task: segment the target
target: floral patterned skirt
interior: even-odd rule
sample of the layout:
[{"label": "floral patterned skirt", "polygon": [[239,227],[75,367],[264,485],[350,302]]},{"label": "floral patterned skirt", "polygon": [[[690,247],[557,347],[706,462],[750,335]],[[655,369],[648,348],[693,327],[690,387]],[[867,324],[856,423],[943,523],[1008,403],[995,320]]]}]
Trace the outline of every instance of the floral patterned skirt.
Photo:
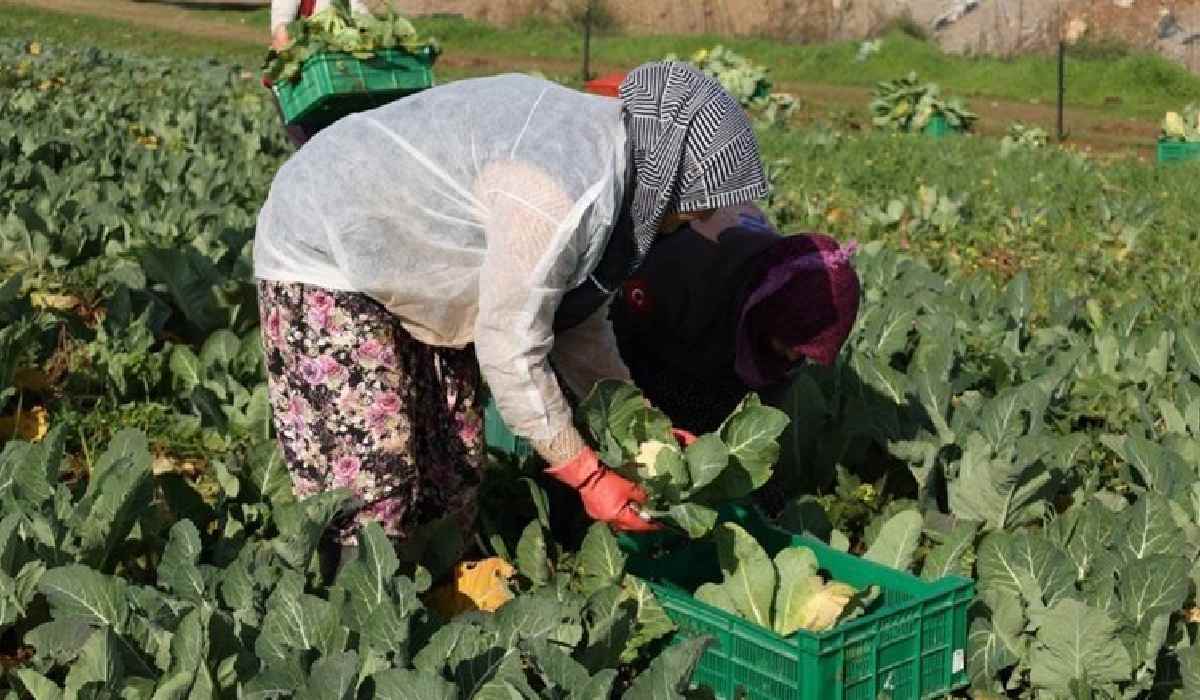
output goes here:
[{"label": "floral patterned skirt", "polygon": [[304,284],[259,281],[258,290],[273,420],[297,496],[301,498],[330,489],[345,488],[353,494],[354,515],[336,524],[335,540],[352,545],[357,525],[377,520],[391,536],[403,541],[415,527],[453,515],[468,534],[473,525],[484,454],[482,423],[481,375],[473,349],[436,348],[416,341],[384,307],[364,294],[329,290]]}]

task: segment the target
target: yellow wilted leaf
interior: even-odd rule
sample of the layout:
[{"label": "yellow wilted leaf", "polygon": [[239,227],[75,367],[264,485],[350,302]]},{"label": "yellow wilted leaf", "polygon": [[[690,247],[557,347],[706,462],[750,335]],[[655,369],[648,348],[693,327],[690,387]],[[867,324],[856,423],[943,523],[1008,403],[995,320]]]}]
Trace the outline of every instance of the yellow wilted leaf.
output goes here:
[{"label": "yellow wilted leaf", "polygon": [[507,583],[516,572],[513,566],[499,556],[475,562],[461,562],[454,568],[454,579],[432,590],[427,601],[428,605],[447,619],[464,612],[476,610],[492,613],[513,598]]},{"label": "yellow wilted leaf", "polygon": [[831,628],[837,621],[848,604],[856,593],[855,589],[847,584],[835,581],[827,583],[820,589],[813,593],[805,603],[802,615],[803,623],[800,628],[814,632],[818,632]]},{"label": "yellow wilted leaf", "polygon": [[39,42],[33,41],[35,42],[29,42],[26,47],[27,53],[31,55],[40,55],[42,52],[42,46]]},{"label": "yellow wilted leaf", "polygon": [[30,294],[30,301],[32,306],[39,308],[47,308],[59,310],[69,310],[79,305],[80,301],[78,297],[71,295],[55,294],[35,291]]},{"label": "yellow wilted leaf", "polygon": [[41,440],[48,431],[49,422],[47,411],[40,405],[15,415],[0,417],[0,438],[10,439],[16,437],[27,441],[34,442]]}]

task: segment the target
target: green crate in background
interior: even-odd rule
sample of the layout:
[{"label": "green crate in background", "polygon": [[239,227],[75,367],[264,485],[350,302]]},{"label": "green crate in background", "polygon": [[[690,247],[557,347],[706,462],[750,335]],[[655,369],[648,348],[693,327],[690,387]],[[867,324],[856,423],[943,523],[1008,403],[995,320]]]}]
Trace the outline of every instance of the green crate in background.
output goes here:
[{"label": "green crate in background", "polygon": [[959,133],[958,129],[951,126],[943,114],[935,114],[927,123],[922,132],[927,135],[937,138],[941,138],[950,135],[954,135]]},{"label": "green crate in background", "polygon": [[1200,160],[1200,142],[1182,142],[1159,140],[1157,144],[1157,162],[1162,163],[1178,162]]},{"label": "green crate in background", "polygon": [[495,401],[489,392],[485,406],[484,423],[484,429],[485,443],[488,449],[510,457],[521,459],[531,456],[533,452],[532,446],[528,441],[514,435],[508,428],[499,414]]},{"label": "green crate in background", "polygon": [[[967,609],[974,596],[974,581],[960,577],[948,577],[932,582],[834,550],[818,540],[777,530],[744,506],[724,508],[720,518],[740,523],[772,556],[784,547],[803,546],[812,549],[825,575],[857,587],[880,586],[882,594],[869,613],[820,634],[800,632],[788,638],[694,599],[690,593],[701,583],[721,578],[713,543],[670,542],[670,535],[621,536],[621,546],[629,555],[628,571],[648,582],[678,629],[672,642],[708,634],[717,640],[701,659],[692,684],[710,686],[721,700],[877,700],[918,700],[940,697],[969,684],[965,664],[968,631]],[[657,548],[668,553],[655,559],[648,555]]]},{"label": "green crate in background", "polygon": [[415,53],[402,49],[388,49],[376,51],[371,58],[359,59],[348,53],[330,52],[317,54],[306,60],[302,67],[299,80],[276,83],[273,87],[286,124],[318,122],[328,124],[345,115],[383,105],[400,97],[431,87],[434,81],[432,67],[437,53],[430,47]]}]

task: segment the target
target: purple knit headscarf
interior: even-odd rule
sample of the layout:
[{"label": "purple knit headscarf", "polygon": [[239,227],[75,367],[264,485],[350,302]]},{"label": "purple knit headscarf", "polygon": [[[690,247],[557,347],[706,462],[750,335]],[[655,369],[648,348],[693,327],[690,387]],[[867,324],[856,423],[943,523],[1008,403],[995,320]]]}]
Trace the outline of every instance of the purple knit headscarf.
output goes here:
[{"label": "purple knit headscarf", "polygon": [[735,369],[740,378],[752,388],[763,388],[782,380],[793,364],[773,349],[771,340],[776,339],[794,351],[816,362],[828,365],[834,362],[853,326],[859,306],[860,284],[850,260],[857,247],[854,241],[843,247],[831,237],[821,234],[790,235],[760,254],[764,264],[744,303],[738,320]]}]

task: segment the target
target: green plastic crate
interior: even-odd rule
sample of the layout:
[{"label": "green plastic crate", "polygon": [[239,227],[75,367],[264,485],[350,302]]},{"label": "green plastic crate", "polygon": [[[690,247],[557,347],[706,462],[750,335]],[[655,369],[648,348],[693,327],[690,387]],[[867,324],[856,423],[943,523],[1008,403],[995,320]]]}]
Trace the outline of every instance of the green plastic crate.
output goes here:
[{"label": "green plastic crate", "polygon": [[322,122],[326,125],[345,115],[383,105],[400,97],[431,87],[434,81],[432,66],[437,55],[431,47],[415,53],[402,49],[378,50],[371,58],[359,59],[348,53],[330,52],[316,54],[304,62],[299,80],[276,83],[273,87],[286,124]]},{"label": "green plastic crate", "polygon": [[1157,144],[1157,162],[1162,163],[1179,162],[1195,160],[1200,160],[1200,143],[1192,142],[1179,142],[1160,140]]},{"label": "green plastic crate", "polygon": [[485,407],[484,426],[485,445],[489,449],[511,457],[520,459],[533,455],[532,445],[527,441],[514,435],[505,424],[499,413],[494,400],[489,393]]},{"label": "green plastic crate", "polygon": [[621,537],[622,548],[629,552],[629,572],[647,581],[678,628],[671,642],[708,634],[717,641],[703,656],[692,678],[693,686],[708,685],[721,700],[878,700],[913,700],[941,697],[968,684],[965,662],[968,628],[967,609],[974,596],[974,582],[963,577],[948,577],[931,582],[834,550],[818,540],[773,528],[743,507],[722,513],[722,519],[740,522],[772,555],[785,547],[804,546],[812,549],[825,574],[860,588],[877,584],[883,593],[868,614],[819,634],[801,632],[787,638],[694,599],[689,592],[701,583],[720,579],[715,548],[712,544],[686,544],[655,560],[645,556],[652,548],[666,545],[661,536]]},{"label": "green plastic crate", "polygon": [[945,117],[941,114],[937,114],[932,117],[923,129],[924,134],[939,138],[959,133],[958,129],[951,126]]}]

